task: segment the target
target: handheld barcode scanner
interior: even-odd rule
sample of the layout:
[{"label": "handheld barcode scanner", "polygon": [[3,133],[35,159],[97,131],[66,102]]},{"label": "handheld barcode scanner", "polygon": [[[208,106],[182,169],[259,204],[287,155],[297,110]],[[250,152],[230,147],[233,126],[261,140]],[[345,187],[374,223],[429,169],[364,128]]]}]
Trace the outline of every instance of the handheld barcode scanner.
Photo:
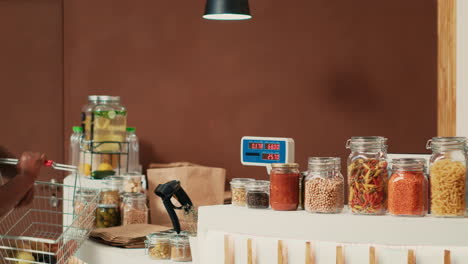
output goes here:
[{"label": "handheld barcode scanner", "polygon": [[[163,184],[159,184],[154,191],[156,195],[160,196],[171,220],[173,225],[174,230],[178,233],[180,233],[181,229],[179,220],[177,215],[175,209],[179,210],[182,209],[187,213],[191,210],[193,206],[192,202],[187,194],[181,186],[180,181],[174,180]],[[176,206],[172,203],[171,198],[175,197],[182,206]]]}]

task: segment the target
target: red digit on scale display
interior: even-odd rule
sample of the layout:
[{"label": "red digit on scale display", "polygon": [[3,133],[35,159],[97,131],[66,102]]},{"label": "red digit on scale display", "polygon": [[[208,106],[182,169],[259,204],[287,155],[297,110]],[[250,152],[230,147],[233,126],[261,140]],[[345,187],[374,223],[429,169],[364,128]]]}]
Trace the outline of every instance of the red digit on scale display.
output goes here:
[{"label": "red digit on scale display", "polygon": [[263,149],[263,143],[249,143],[249,148],[252,149]]},{"label": "red digit on scale display", "polygon": [[268,143],[265,148],[269,150],[279,150],[280,148],[280,144],[276,144]]},{"label": "red digit on scale display", "polygon": [[279,160],[280,158],[280,154],[275,154],[263,153],[262,155],[262,159],[265,160]]}]

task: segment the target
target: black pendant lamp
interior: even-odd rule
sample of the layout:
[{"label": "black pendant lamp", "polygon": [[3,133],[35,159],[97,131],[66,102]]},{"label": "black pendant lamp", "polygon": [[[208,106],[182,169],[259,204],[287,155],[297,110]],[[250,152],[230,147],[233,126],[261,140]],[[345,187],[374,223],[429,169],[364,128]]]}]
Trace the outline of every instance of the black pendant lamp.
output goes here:
[{"label": "black pendant lamp", "polygon": [[242,20],[251,19],[252,17],[250,14],[248,0],[207,0],[205,11],[203,18],[213,20]]}]

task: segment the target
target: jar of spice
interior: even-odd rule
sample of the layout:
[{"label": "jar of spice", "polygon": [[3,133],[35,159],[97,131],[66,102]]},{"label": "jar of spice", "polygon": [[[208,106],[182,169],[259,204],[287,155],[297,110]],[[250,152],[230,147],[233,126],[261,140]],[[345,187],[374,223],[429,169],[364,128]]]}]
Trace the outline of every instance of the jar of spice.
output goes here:
[{"label": "jar of spice", "polygon": [[121,219],[119,211],[118,205],[106,204],[99,204],[96,210],[96,228],[106,228],[110,227],[119,226],[121,222]]},{"label": "jar of spice", "polygon": [[270,201],[269,200],[269,194],[270,182],[268,181],[253,181],[255,182],[248,183],[246,186],[246,200],[247,206],[248,208],[263,209],[269,208]]},{"label": "jar of spice", "polygon": [[137,224],[148,224],[148,211],[146,195],[144,194],[138,193],[136,194],[126,196],[126,199],[123,206],[122,215],[122,225]]},{"label": "jar of spice", "polygon": [[304,203],[306,211],[314,213],[339,213],[343,210],[344,204],[344,178],[340,171],[341,165],[341,159],[333,157],[310,157],[308,163],[308,172],[305,181],[305,201]]},{"label": "jar of spice", "polygon": [[392,175],[389,180],[388,187],[388,210],[389,214],[399,216],[423,216],[427,213],[428,199],[428,181],[425,172],[426,167],[424,159],[403,158],[401,159],[392,159]]},{"label": "jar of spice", "polygon": [[169,260],[171,257],[171,248],[170,239],[172,235],[165,233],[158,232],[156,233],[152,233],[148,235],[147,236],[147,240],[145,241],[147,252],[147,253],[151,259],[158,260]]},{"label": "jar of spice", "polygon": [[438,217],[464,217],[466,209],[466,162],[467,156],[465,151],[466,141],[466,137],[435,137],[427,142],[427,148],[432,150],[432,154],[430,160],[430,206],[432,215]]},{"label": "jar of spice", "polygon": [[231,187],[232,197],[232,204],[238,206],[245,206],[246,204],[246,194],[245,185],[248,183],[256,181],[254,180],[256,179],[246,178],[233,178],[230,183]]},{"label": "jar of spice", "polygon": [[171,260],[174,262],[188,262],[192,261],[191,250],[190,246],[189,237],[184,235],[176,235],[171,238]]},{"label": "jar of spice", "polygon": [[299,203],[299,184],[300,178],[299,165],[296,163],[288,163],[282,164],[276,163],[272,165],[272,169],[270,173],[270,204],[273,210],[286,211],[297,210]]},{"label": "jar of spice", "polygon": [[357,214],[369,214],[378,215],[385,214],[386,210],[387,188],[388,171],[387,164],[387,139],[383,137],[353,137],[347,141],[346,148],[351,149],[351,153],[348,159],[348,175],[349,195],[348,204],[352,213]]}]

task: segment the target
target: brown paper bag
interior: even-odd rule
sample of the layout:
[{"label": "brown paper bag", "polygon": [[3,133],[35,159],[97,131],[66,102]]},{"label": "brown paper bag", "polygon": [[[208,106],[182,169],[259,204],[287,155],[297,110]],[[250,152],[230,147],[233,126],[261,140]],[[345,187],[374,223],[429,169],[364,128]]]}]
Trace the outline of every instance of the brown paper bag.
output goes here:
[{"label": "brown paper bag", "polygon": [[[161,198],[154,193],[155,188],[159,185],[174,180],[179,180],[183,189],[186,191],[196,208],[207,205],[219,205],[224,203],[224,194],[226,173],[225,169],[221,168],[206,167],[186,162],[177,162],[179,163],[161,164],[152,164],[147,173],[148,177],[149,193],[151,224],[167,226],[172,228],[172,223],[162,202]],[[186,223],[182,210],[176,210],[182,229],[186,230],[189,223]],[[173,204],[178,205],[177,201],[173,199]]]}]

